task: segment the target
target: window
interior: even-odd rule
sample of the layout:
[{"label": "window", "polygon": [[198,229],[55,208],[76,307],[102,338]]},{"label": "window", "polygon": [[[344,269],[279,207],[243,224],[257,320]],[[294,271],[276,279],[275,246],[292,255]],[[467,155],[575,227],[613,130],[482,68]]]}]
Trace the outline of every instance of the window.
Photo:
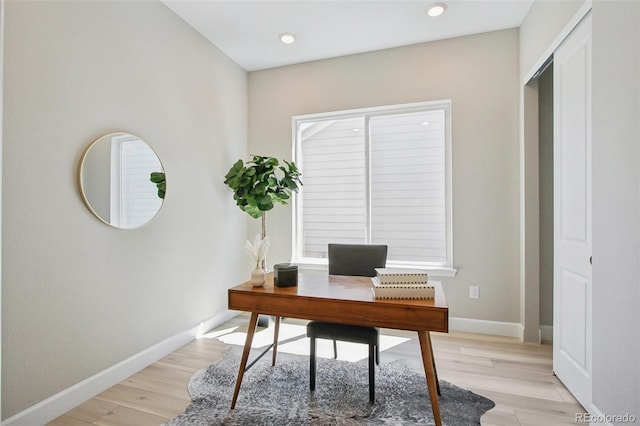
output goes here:
[{"label": "window", "polygon": [[150,180],[150,173],[162,170],[162,166],[157,156],[149,146],[138,138],[131,135],[120,135],[112,137],[111,150],[111,193],[110,214],[111,222],[114,226],[126,228],[134,228],[144,224],[157,213],[162,204],[162,200],[157,195],[155,185]]},{"label": "window", "polygon": [[451,168],[450,101],[432,102],[293,117],[296,162],[302,172],[303,186],[295,201],[293,260],[305,264],[326,264],[327,243],[362,243],[385,244],[389,246],[388,265],[429,268],[443,275],[452,275],[451,216]]}]

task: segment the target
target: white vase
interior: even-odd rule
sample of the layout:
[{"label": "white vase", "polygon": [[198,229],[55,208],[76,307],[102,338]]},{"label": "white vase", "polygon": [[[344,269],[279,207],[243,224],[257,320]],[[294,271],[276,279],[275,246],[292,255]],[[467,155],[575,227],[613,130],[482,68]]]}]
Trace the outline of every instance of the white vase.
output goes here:
[{"label": "white vase", "polygon": [[264,285],[265,284],[266,274],[265,270],[259,265],[257,265],[251,274],[251,278],[250,281],[254,287],[259,287]]}]

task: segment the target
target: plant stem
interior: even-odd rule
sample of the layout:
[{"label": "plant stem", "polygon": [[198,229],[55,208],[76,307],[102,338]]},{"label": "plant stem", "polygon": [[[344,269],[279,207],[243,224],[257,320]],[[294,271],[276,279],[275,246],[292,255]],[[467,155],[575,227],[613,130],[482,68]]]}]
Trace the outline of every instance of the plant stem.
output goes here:
[{"label": "plant stem", "polygon": [[[262,237],[263,241],[266,236],[266,212],[263,211],[261,216],[262,224],[261,239]],[[266,271],[266,253],[265,256],[261,261],[262,265],[262,269]]]}]

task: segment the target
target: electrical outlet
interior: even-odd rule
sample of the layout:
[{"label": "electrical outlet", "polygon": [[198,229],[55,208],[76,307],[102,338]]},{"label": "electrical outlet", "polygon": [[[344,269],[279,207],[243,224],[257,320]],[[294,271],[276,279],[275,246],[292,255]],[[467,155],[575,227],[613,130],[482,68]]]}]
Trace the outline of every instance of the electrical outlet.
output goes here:
[{"label": "electrical outlet", "polygon": [[469,298],[472,299],[479,299],[479,286],[474,285],[470,285],[472,286],[469,286]]}]

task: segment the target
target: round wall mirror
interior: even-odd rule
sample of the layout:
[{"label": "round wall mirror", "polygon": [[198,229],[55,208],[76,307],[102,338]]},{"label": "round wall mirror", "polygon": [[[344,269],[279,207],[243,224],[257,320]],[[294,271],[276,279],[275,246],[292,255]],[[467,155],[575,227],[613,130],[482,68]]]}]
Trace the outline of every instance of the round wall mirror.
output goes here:
[{"label": "round wall mirror", "polygon": [[166,186],[164,169],[157,155],[145,142],[136,136],[126,133],[112,133],[101,137],[89,145],[82,158],[79,170],[79,181],[80,191],[87,207],[98,219],[111,226],[124,229],[130,229],[140,227],[155,217],[163,203]]}]

